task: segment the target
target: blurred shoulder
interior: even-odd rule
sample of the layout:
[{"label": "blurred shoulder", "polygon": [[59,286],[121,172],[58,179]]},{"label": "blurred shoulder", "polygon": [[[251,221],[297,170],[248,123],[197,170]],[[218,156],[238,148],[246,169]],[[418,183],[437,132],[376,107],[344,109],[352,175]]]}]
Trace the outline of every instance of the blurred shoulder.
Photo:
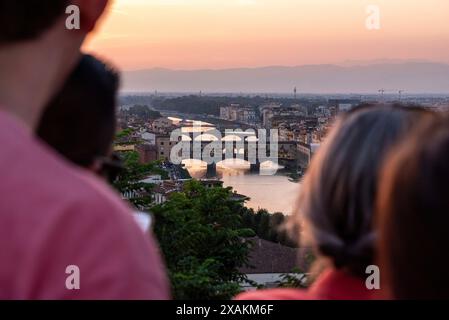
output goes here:
[{"label": "blurred shoulder", "polygon": [[236,297],[235,300],[309,300],[312,298],[308,295],[306,290],[292,289],[272,289],[270,290],[265,290],[249,291],[241,294]]}]

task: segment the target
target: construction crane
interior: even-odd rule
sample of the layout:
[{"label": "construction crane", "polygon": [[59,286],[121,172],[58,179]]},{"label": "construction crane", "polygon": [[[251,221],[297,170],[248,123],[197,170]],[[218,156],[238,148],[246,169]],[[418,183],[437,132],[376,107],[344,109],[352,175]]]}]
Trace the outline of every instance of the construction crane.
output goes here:
[{"label": "construction crane", "polygon": [[406,91],[402,90],[395,91],[397,90],[395,90],[383,89],[384,88],[378,90],[378,91],[381,95],[381,101],[384,102],[385,94],[385,93],[390,92],[398,92],[399,96],[399,101],[401,101],[403,93]]}]

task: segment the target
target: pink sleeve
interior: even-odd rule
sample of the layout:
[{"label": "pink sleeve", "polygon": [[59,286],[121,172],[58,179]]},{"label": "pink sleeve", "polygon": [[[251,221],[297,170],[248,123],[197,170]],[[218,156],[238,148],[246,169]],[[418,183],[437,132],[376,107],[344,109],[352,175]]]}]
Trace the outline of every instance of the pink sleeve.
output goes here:
[{"label": "pink sleeve", "polygon": [[245,292],[237,296],[234,300],[308,300],[311,298],[307,296],[307,291],[295,289],[273,289],[269,290],[258,290]]},{"label": "pink sleeve", "polygon": [[[133,220],[131,213],[125,205],[119,200],[109,199],[101,201],[97,198],[90,201],[83,201],[82,207],[76,203],[69,207],[59,220],[54,222],[47,231],[42,233],[49,235],[37,248],[42,248],[41,252],[36,252],[37,265],[31,266],[32,274],[22,280],[28,283],[34,283],[27,298],[38,299],[106,299],[170,299],[169,290],[163,264],[156,244],[152,236],[145,235]],[[76,266],[79,270],[79,289],[68,289],[65,282],[69,281],[69,287],[73,288],[73,271],[66,273],[67,266]]]}]

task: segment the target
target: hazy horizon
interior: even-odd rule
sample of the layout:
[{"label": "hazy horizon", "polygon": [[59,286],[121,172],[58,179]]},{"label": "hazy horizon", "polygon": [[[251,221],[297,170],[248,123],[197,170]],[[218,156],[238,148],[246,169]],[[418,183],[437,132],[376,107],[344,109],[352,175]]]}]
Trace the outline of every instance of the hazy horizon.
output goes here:
[{"label": "hazy horizon", "polygon": [[238,68],[214,70],[209,69],[189,70],[178,70],[155,68],[124,72],[122,91],[135,92],[210,92],[279,93],[293,92],[293,88],[297,88],[297,93],[320,94],[371,94],[383,89],[386,93],[403,91],[403,93],[420,94],[428,93],[439,94],[449,94],[449,64],[426,62],[417,62],[371,63],[367,62],[363,64],[358,63],[346,66],[329,64],[323,65],[309,65],[290,67]]},{"label": "hazy horizon", "polygon": [[149,67],[142,66],[141,68],[133,69],[123,69],[122,72],[131,72],[151,70],[159,70],[182,71],[216,71],[254,69],[281,68],[292,68],[312,66],[335,66],[344,67],[367,66],[379,64],[379,65],[392,64],[421,63],[449,65],[449,62],[428,60],[424,59],[396,59],[376,58],[378,59],[366,60],[346,60],[341,62],[331,63],[312,63],[308,64],[286,65],[279,64],[256,66],[235,66],[211,68],[174,68],[159,66],[147,66]]}]

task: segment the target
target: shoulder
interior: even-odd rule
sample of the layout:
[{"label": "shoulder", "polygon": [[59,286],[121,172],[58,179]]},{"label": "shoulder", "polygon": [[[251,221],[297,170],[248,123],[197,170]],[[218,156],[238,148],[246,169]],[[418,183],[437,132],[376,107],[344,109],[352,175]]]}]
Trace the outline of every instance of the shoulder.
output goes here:
[{"label": "shoulder", "polygon": [[[47,299],[75,298],[84,299],[133,299],[168,298],[168,289],[163,266],[155,241],[152,237],[144,235],[135,222],[130,209],[110,187],[92,175],[68,163],[36,139],[22,136],[17,139],[15,144],[7,142],[7,150],[0,157],[0,168],[4,181],[0,188],[4,200],[0,203],[0,227],[1,239],[9,239],[1,248],[0,260],[5,263],[5,268],[20,273],[24,277],[8,282],[13,287],[23,288],[20,298]],[[73,265],[78,266],[81,273],[81,290],[71,292],[65,288],[66,268]],[[15,257],[14,263],[8,263],[10,255]],[[28,267],[32,261],[33,268]],[[0,279],[4,278],[0,271]]]},{"label": "shoulder", "polygon": [[168,288],[164,268],[156,242],[152,235],[144,234],[135,221],[131,210],[117,194],[99,179],[83,172],[76,172],[71,174],[71,190],[76,192],[60,207],[61,211],[55,214],[58,222],[52,229],[53,243],[47,243],[44,247],[52,247],[54,242],[65,243],[69,250],[59,250],[55,255],[63,266],[69,265],[77,265],[83,273],[83,287],[80,291],[66,293],[73,297],[82,299],[89,298],[128,299],[165,299],[169,297]]},{"label": "shoulder", "polygon": [[239,295],[234,299],[238,300],[309,300],[312,298],[308,294],[306,290],[292,289],[273,289],[269,290],[264,290],[250,291],[243,293]]},{"label": "shoulder", "polygon": [[367,289],[363,280],[347,273],[330,268],[323,271],[309,288],[304,290],[296,289],[278,289],[255,291],[247,292],[237,296],[236,300],[370,300],[375,298],[372,292]]}]

